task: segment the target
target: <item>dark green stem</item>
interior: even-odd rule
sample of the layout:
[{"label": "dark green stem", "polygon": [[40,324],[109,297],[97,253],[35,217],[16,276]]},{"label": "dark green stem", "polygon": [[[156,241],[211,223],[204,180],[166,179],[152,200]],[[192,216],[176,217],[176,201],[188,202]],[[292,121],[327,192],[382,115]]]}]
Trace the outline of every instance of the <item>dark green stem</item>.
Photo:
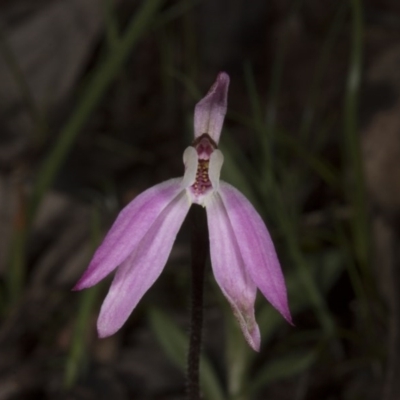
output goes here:
[{"label": "dark green stem", "polygon": [[188,357],[187,384],[188,400],[200,400],[199,369],[201,345],[203,314],[203,289],[205,266],[209,249],[209,245],[207,223],[205,209],[197,205],[193,205],[190,211],[191,235],[191,254],[192,276],[192,291],[191,320],[189,350]]}]

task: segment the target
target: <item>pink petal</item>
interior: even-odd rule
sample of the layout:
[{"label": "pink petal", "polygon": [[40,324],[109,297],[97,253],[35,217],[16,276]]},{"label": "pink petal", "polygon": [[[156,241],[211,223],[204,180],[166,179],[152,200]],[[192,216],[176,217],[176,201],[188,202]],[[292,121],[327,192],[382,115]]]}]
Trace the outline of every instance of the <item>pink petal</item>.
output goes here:
[{"label": "pink petal", "polygon": [[230,185],[224,182],[220,182],[220,194],[227,211],[242,256],[247,269],[252,279],[263,294],[269,301],[283,316],[290,323],[292,323],[291,315],[289,311],[286,287],[284,279],[274,246],[268,231],[263,221],[260,216],[247,199],[236,189]]},{"label": "pink petal", "polygon": [[217,192],[215,195],[211,197],[207,206],[207,214],[210,244],[211,262],[215,278],[225,296],[231,305],[235,315],[238,320],[243,333],[248,343],[254,350],[258,351],[260,346],[260,332],[254,314],[254,305],[257,288],[247,272],[238,245],[237,241],[221,198]]},{"label": "pink petal", "polygon": [[121,211],[113,225],[94,255],[91,262],[81,278],[75,286],[73,290],[80,290],[94,285],[104,278],[126,259],[131,252],[135,249],[156,220],[167,206],[182,190],[181,183],[182,179],[179,178],[166,181],[150,188],[135,198]]},{"label": "pink petal", "polygon": [[111,335],[121,328],[141,298],[159,276],[167,261],[177,234],[190,207],[190,203],[185,192],[181,192],[161,213],[133,252],[117,270],[109,291],[102,305],[97,325],[99,336],[104,337]]},{"label": "pink petal", "polygon": [[194,137],[196,138],[207,132],[215,142],[218,143],[227,109],[227,97],[230,78],[225,72],[221,72],[205,97],[196,104],[194,118]]}]

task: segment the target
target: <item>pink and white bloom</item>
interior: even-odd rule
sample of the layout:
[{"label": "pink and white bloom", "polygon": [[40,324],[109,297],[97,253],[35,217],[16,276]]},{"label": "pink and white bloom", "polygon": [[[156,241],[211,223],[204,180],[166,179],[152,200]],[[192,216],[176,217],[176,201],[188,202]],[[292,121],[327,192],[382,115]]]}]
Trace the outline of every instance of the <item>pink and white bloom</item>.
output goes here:
[{"label": "pink and white bloom", "polygon": [[247,199],[234,187],[220,180],[220,173],[223,162],[223,153],[217,148],[227,108],[227,99],[229,76],[222,72],[207,94],[195,107],[194,122],[194,143],[184,151],[183,158],[185,172],[183,177],[169,180],[154,186],[139,195],[122,210],[102,243],[95,253],[89,266],[74,288],[79,290],[93,286],[117,268],[112,284],[102,305],[97,325],[100,338],[112,335],[121,328],[142,297],[160,275],[167,261],[177,234],[192,204],[198,204],[206,208],[209,234],[211,262],[214,276],[224,295],[230,304],[248,343],[257,352],[260,346],[260,332],[255,318],[254,309],[257,287],[290,324],[291,320],[284,279],[272,240],[262,219]]}]

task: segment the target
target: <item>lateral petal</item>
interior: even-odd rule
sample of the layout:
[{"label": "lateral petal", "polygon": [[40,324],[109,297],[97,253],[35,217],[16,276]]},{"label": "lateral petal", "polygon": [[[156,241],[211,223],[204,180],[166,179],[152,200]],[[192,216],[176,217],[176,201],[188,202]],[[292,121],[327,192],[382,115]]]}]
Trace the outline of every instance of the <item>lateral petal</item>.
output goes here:
[{"label": "lateral petal", "polygon": [[211,155],[210,154],[209,169],[209,178],[211,183],[214,190],[215,191],[217,191],[219,187],[220,175],[221,169],[224,161],[224,157],[222,152],[218,149],[215,149]]},{"label": "lateral petal", "polygon": [[177,178],[166,181],[150,188],[133,199],[119,214],[116,220],[101,244],[95,253],[87,269],[73,289],[78,290],[93,286],[105,277],[127,258],[130,253],[135,249],[157,219],[164,210],[183,190],[181,186],[182,178]]},{"label": "lateral petal", "polygon": [[238,244],[222,200],[219,194],[216,193],[210,198],[206,208],[210,242],[210,248],[211,262],[215,278],[223,293],[229,302],[238,321],[245,337],[250,346],[255,350],[259,352],[260,342],[260,335],[259,328],[255,319],[254,310],[254,306],[257,288],[247,272],[239,249]]},{"label": "lateral petal", "polygon": [[198,166],[198,156],[197,152],[195,148],[190,146],[185,149],[183,156],[183,160],[185,167],[185,171],[184,176],[181,183],[182,187],[186,189],[195,183],[197,170]]},{"label": "lateral petal", "polygon": [[240,251],[247,269],[252,279],[266,298],[282,315],[288,322],[292,324],[291,314],[289,309],[285,282],[275,249],[269,233],[263,221],[260,216],[245,196],[232,186],[226,183],[221,181],[219,191],[227,212],[235,234]]},{"label": "lateral petal", "polygon": [[142,297],[160,275],[167,261],[177,234],[190,207],[186,193],[182,192],[159,214],[156,220],[133,252],[117,270],[109,291],[102,305],[97,324],[99,337],[105,337],[111,335],[121,328]]},{"label": "lateral petal", "polygon": [[194,120],[194,133],[195,139],[205,133],[208,133],[213,140],[218,144],[227,108],[227,97],[230,78],[225,72],[219,73],[215,82],[205,97],[198,102],[195,107]]}]

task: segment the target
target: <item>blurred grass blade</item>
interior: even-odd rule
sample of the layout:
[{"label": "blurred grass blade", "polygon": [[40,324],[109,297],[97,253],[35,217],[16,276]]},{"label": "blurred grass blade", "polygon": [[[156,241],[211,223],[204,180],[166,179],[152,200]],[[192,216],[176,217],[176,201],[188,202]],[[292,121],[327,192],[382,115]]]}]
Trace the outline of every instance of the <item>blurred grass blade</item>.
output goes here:
[{"label": "blurred grass blade", "polygon": [[196,83],[188,76],[184,73],[180,71],[176,70],[171,70],[173,71],[170,71],[171,76],[173,77],[185,87],[185,89],[194,100],[197,101],[201,98],[201,92],[198,87]]},{"label": "blurred grass blade", "polygon": [[76,322],[72,340],[65,366],[64,381],[64,388],[68,389],[74,386],[82,369],[84,362],[88,352],[87,345],[87,332],[90,319],[101,286],[100,285],[87,289],[80,294],[80,300],[79,308],[77,312]]},{"label": "blurred grass blade", "polygon": [[196,5],[200,4],[201,0],[190,0],[192,1],[184,0],[179,1],[181,2],[176,2],[170,5],[168,9],[164,11],[156,17],[154,23],[153,28],[157,28],[170,22],[186,14],[187,11],[192,9]]},{"label": "blurred grass blade", "polygon": [[295,156],[296,156],[300,159],[327,184],[333,188],[337,189],[341,188],[339,179],[338,174],[334,167],[325,160],[320,157],[316,156],[312,150],[308,149],[292,136],[284,132],[280,131],[279,138],[287,148],[293,152]]},{"label": "blurred grass blade", "polygon": [[[342,253],[336,250],[328,250],[320,254],[316,254],[305,259],[305,261],[309,266],[310,273],[313,278],[318,284],[324,296],[332,288],[339,278],[344,269],[344,258]],[[293,303],[293,312],[297,313],[303,310],[308,305],[306,296],[304,296],[303,287],[296,275],[298,274],[294,273],[288,274],[287,283],[288,291],[291,295],[291,299]]]},{"label": "blurred grass blade", "polygon": [[272,129],[268,129],[264,120],[263,106],[260,99],[256,86],[254,75],[250,64],[246,63],[244,66],[244,76],[253,114],[253,124],[255,125],[258,141],[255,153],[258,155],[259,167],[261,174],[260,180],[267,189],[271,187],[274,172],[273,157],[274,137],[274,133]]},{"label": "blurred grass blade", "polygon": [[[330,186],[337,188],[341,187],[341,183],[339,180],[339,175],[335,168],[324,159],[315,154],[314,149],[307,148],[303,145],[291,135],[280,127],[276,135],[276,141],[277,145],[283,145],[291,152],[303,162],[325,182]],[[261,126],[248,117],[230,112],[228,115],[229,118],[244,125],[248,129],[253,129],[261,136],[267,134],[265,126]],[[247,177],[250,180],[255,183],[259,183],[259,177],[255,176],[255,172],[252,168],[252,166],[248,167],[245,165]],[[222,145],[226,147],[230,152],[233,146],[230,142],[234,142],[225,136],[221,138]],[[241,160],[236,163],[242,168]],[[234,153],[235,157],[241,153],[237,151]],[[256,143],[257,148],[260,148],[260,144]],[[252,174],[247,173],[252,169]]]},{"label": "blurred grass blade", "polygon": [[[280,87],[282,79],[286,53],[288,49],[289,34],[290,30],[286,30],[286,31],[282,38],[278,47],[278,51],[276,55],[272,69],[269,91],[270,91],[266,115],[266,128],[270,133],[271,137],[274,136],[274,132],[276,124],[276,118],[278,103],[278,96],[280,91]],[[289,19],[298,12],[304,0],[293,0],[287,19]]]},{"label": "blurred grass blade", "polygon": [[293,261],[297,269],[297,275],[299,280],[303,285],[303,295],[307,296],[314,309],[319,320],[327,335],[333,337],[336,331],[335,324],[330,313],[325,300],[322,294],[321,288],[317,285],[316,281],[311,272],[299,245],[298,238],[296,232],[297,230],[294,225],[290,216],[285,208],[284,201],[281,193],[277,190],[275,190],[275,210],[277,218],[277,222],[280,229],[283,234],[290,257]]},{"label": "blurred grass blade", "polygon": [[15,55],[12,49],[9,45],[5,33],[0,25],[0,53],[9,69],[20,91],[23,101],[27,107],[27,109],[34,124],[35,129],[33,139],[36,145],[40,144],[46,136],[48,128],[43,114],[37,105],[28,83]]},{"label": "blurred grass blade", "polygon": [[[333,286],[336,283],[344,268],[344,261],[341,253],[334,251],[327,251],[318,256],[310,257],[305,260],[309,266],[309,271],[314,281],[318,283],[322,293],[325,295]],[[257,308],[256,315],[260,329],[262,341],[262,346],[268,346],[269,341],[271,340],[278,329],[287,324],[280,314],[269,304],[263,303],[263,307]],[[295,271],[290,271],[286,274],[286,282],[292,316],[303,311],[310,306],[310,301],[308,297],[304,295],[304,287],[302,283],[298,278],[298,273]],[[257,354],[251,351],[248,356],[249,360],[245,359],[245,363],[248,364],[256,358]],[[294,319],[295,324],[297,319]]]},{"label": "blurred grass blade", "polygon": [[[319,256],[310,257],[306,259],[310,273],[313,278],[319,285],[323,294],[327,293],[337,281],[344,268],[344,260],[341,253],[334,251],[327,251]],[[298,278],[298,274],[294,271],[289,271],[286,275],[286,283],[290,301],[290,307],[293,314],[294,315],[302,311],[309,306],[309,300],[304,294],[304,289],[302,284]],[[260,327],[263,343],[271,339],[277,328],[281,325],[286,323],[281,316],[272,306],[267,305],[257,310],[257,320]]]},{"label": "blurred grass blade", "polygon": [[25,230],[20,230],[16,229],[13,233],[11,240],[11,245],[9,251],[9,260],[6,278],[6,282],[7,286],[6,291],[6,295],[8,306],[14,306],[22,296],[27,273],[24,254],[26,250],[26,234]]},{"label": "blurred grass blade", "polygon": [[339,5],[324,42],[322,46],[322,50],[316,67],[313,80],[311,85],[310,92],[306,101],[303,113],[299,136],[302,141],[306,143],[309,138],[309,134],[318,102],[319,97],[322,87],[322,81],[323,75],[329,66],[329,62],[333,47],[340,33],[346,17],[348,9],[348,0],[343,0]]},{"label": "blurred grass blade", "polygon": [[[323,327],[327,336],[331,337],[335,336],[336,328],[320,289],[311,275],[302,253],[299,243],[297,232],[298,231],[296,217],[298,207],[292,202],[287,202],[278,183],[278,180],[272,170],[268,184],[263,173],[247,173],[241,170],[242,164],[236,159],[230,163],[229,171],[236,180],[236,185],[253,203],[258,210],[263,216],[268,215],[275,220],[275,224],[281,232],[283,236],[291,258],[298,271],[298,277],[303,286],[303,295],[307,296],[314,308],[322,327]],[[261,108],[257,103],[259,100],[258,96],[254,95],[252,101],[253,107],[256,111]],[[324,174],[328,173],[328,179],[334,182],[335,178],[329,169],[324,169]],[[258,191],[261,198],[260,205],[255,200],[255,196],[250,194]],[[231,149],[228,149],[228,152],[224,152],[226,160],[230,161],[229,158],[233,154],[229,154]],[[280,169],[276,168],[276,174],[280,173],[284,177],[284,167]],[[318,163],[319,170],[324,164]],[[256,128],[260,129],[260,125],[256,123]],[[237,166],[236,171],[234,167],[235,162]],[[263,205],[263,209],[257,207]],[[279,181],[284,182],[283,178]]]},{"label": "blurred grass blade", "polygon": [[30,204],[28,216],[28,221],[31,223],[45,193],[52,183],[82,127],[91,113],[99,102],[112,81],[118,74],[131,51],[133,47],[149,26],[154,16],[162,4],[163,0],[149,0],[144,2],[139,10],[134,16],[129,24],[125,34],[121,38],[115,48],[104,61],[95,70],[90,78],[86,88],[79,99],[75,111],[61,132],[57,142],[38,172],[38,177],[34,187]]},{"label": "blurred grass blade", "polygon": [[374,324],[371,311],[368,297],[365,290],[359,270],[356,265],[354,257],[352,253],[351,242],[346,234],[345,227],[343,227],[341,223],[337,222],[336,227],[338,244],[342,251],[345,257],[345,262],[352,287],[361,306],[358,309],[357,317],[361,320],[364,325],[364,329],[371,333],[369,335],[377,334],[377,330]]},{"label": "blurred grass blade", "polygon": [[[91,315],[99,293],[101,288],[101,284],[94,287],[87,289],[80,293],[79,306],[77,313],[76,321],[71,343],[65,366],[64,381],[64,388],[69,389],[76,383],[83,365],[87,350],[85,347],[87,344],[87,333]],[[91,227],[91,235],[92,249],[95,250],[101,239],[100,216],[100,211],[95,205],[92,210]]]},{"label": "blurred grass blade", "polygon": [[361,153],[360,138],[357,125],[358,105],[358,99],[360,87],[362,63],[363,32],[362,5],[360,0],[351,0],[352,18],[352,29],[351,33],[352,37],[350,62],[348,74],[345,98],[344,121],[344,153],[347,167],[345,171],[351,171],[351,175],[347,185],[347,192],[352,209],[352,229],[356,258],[364,274],[364,278],[371,282],[371,273],[369,268],[370,252],[370,243],[363,169]]},{"label": "blurred grass blade", "polygon": [[258,390],[264,386],[281,379],[289,378],[295,375],[297,375],[303,372],[312,366],[317,361],[317,354],[316,350],[309,350],[307,351],[296,352],[287,354],[269,362],[262,368],[258,372],[253,380],[249,389],[250,393],[254,396]]},{"label": "blurred grass blade", "polygon": [[114,5],[114,0],[102,0],[103,12],[105,18],[106,30],[106,36],[108,45],[110,49],[114,49],[117,45],[119,41],[119,30],[118,21],[116,17]]},{"label": "blurred grass blade", "polygon": [[176,106],[176,98],[175,83],[173,79],[171,79],[170,72],[173,68],[175,60],[175,52],[170,30],[167,26],[165,29],[160,28],[157,36],[160,59],[159,68],[160,78],[163,95],[163,108],[168,115],[172,115]]},{"label": "blurred grass blade", "polygon": [[[303,295],[307,296],[310,302],[313,306],[320,321],[327,335],[331,337],[335,335],[335,325],[329,311],[320,289],[314,280],[305,261],[298,242],[296,223],[293,216],[289,213],[276,179],[273,177],[270,187],[263,185],[257,184],[257,180],[258,174],[252,173],[247,173],[241,168],[242,164],[237,159],[233,159],[232,154],[233,145],[226,151],[224,151],[225,159],[230,167],[224,170],[224,174],[228,173],[233,184],[246,195],[262,215],[268,214],[273,217],[286,242],[290,257],[293,260],[298,272],[298,277],[302,283],[304,288]],[[258,190],[261,196],[261,202],[256,201],[254,193]]]},{"label": "blurred grass blade", "polygon": [[228,133],[222,140],[220,147],[224,155],[224,166],[222,170],[222,178],[238,188],[251,202],[255,207],[257,209],[261,212],[262,208],[257,198],[254,188],[257,185],[258,177],[253,167],[246,157],[232,138],[231,139]]},{"label": "blurred grass blade", "polygon": [[[264,115],[259,96],[256,86],[254,75],[251,63],[247,61],[244,64],[244,76],[249,99],[250,99],[253,116],[253,120],[263,123]],[[259,140],[262,141],[263,137]]]},{"label": "blurred grass blade", "polygon": [[[253,352],[245,341],[236,320],[232,316],[231,310],[226,307],[227,324],[226,328],[227,342],[227,359],[228,387],[229,395],[236,400],[248,400],[248,390],[256,391],[258,387],[266,384],[273,380],[283,378],[284,372],[280,360],[267,365],[263,370],[266,374],[266,379],[261,372],[253,378],[249,373],[252,363],[256,360],[258,353]],[[337,251],[327,251],[316,257],[311,257],[306,261],[310,266],[310,273],[313,278],[320,286],[322,293],[326,293],[333,287],[343,270],[343,255]],[[261,300],[262,307],[257,307],[256,316],[260,329],[262,341],[262,348],[266,347],[279,329],[288,324],[273,307]],[[309,298],[304,295],[304,285],[298,280],[298,275],[294,270],[285,275],[292,314],[295,315],[310,306]],[[308,351],[298,361],[288,373],[293,374],[300,372],[312,364]],[[317,335],[319,340],[321,336],[318,331]]]},{"label": "blurred grass blade", "polygon": [[[158,341],[166,354],[173,364],[174,364],[184,372],[186,369],[186,358],[188,346],[188,340],[186,336],[172,320],[165,313],[158,309],[152,308],[149,312],[149,316],[152,329],[155,334]],[[223,400],[225,397],[213,367],[205,356],[201,354],[200,369],[200,376],[201,386],[205,399],[210,400]]]},{"label": "blurred grass blade", "polygon": [[192,8],[190,6],[194,0],[185,0],[188,6],[187,12],[184,13],[182,17],[183,21],[183,46],[184,48],[183,53],[184,69],[188,77],[193,81],[197,81],[197,67],[197,57],[198,59],[197,51],[197,47],[196,32],[194,16]]},{"label": "blurred grass blade", "polygon": [[248,95],[250,102],[252,113],[251,123],[255,126],[256,132],[258,135],[257,139],[262,146],[262,152],[266,154],[268,158],[270,155],[271,138],[269,137],[269,133],[266,129],[265,122],[265,114],[263,109],[263,105],[258,92],[253,70],[250,62],[246,62],[243,67],[244,77],[245,82]]},{"label": "blurred grass blade", "polygon": [[11,244],[7,255],[8,257],[8,267],[6,273],[6,291],[5,296],[7,300],[7,306],[11,306],[15,305],[23,293],[23,290],[27,274],[25,258],[26,246],[26,237],[27,233],[26,226],[27,223],[26,218],[26,196],[21,184],[19,182],[16,189],[17,194],[16,198],[17,204],[14,219],[13,217]]},{"label": "blurred grass blade", "polygon": [[244,337],[237,320],[233,315],[232,311],[222,294],[218,294],[221,299],[221,304],[224,311],[226,346],[226,358],[227,380],[228,392],[229,398],[237,400],[247,400],[247,397],[243,395],[245,389],[248,385],[251,363],[253,360],[256,353],[250,348]]}]

